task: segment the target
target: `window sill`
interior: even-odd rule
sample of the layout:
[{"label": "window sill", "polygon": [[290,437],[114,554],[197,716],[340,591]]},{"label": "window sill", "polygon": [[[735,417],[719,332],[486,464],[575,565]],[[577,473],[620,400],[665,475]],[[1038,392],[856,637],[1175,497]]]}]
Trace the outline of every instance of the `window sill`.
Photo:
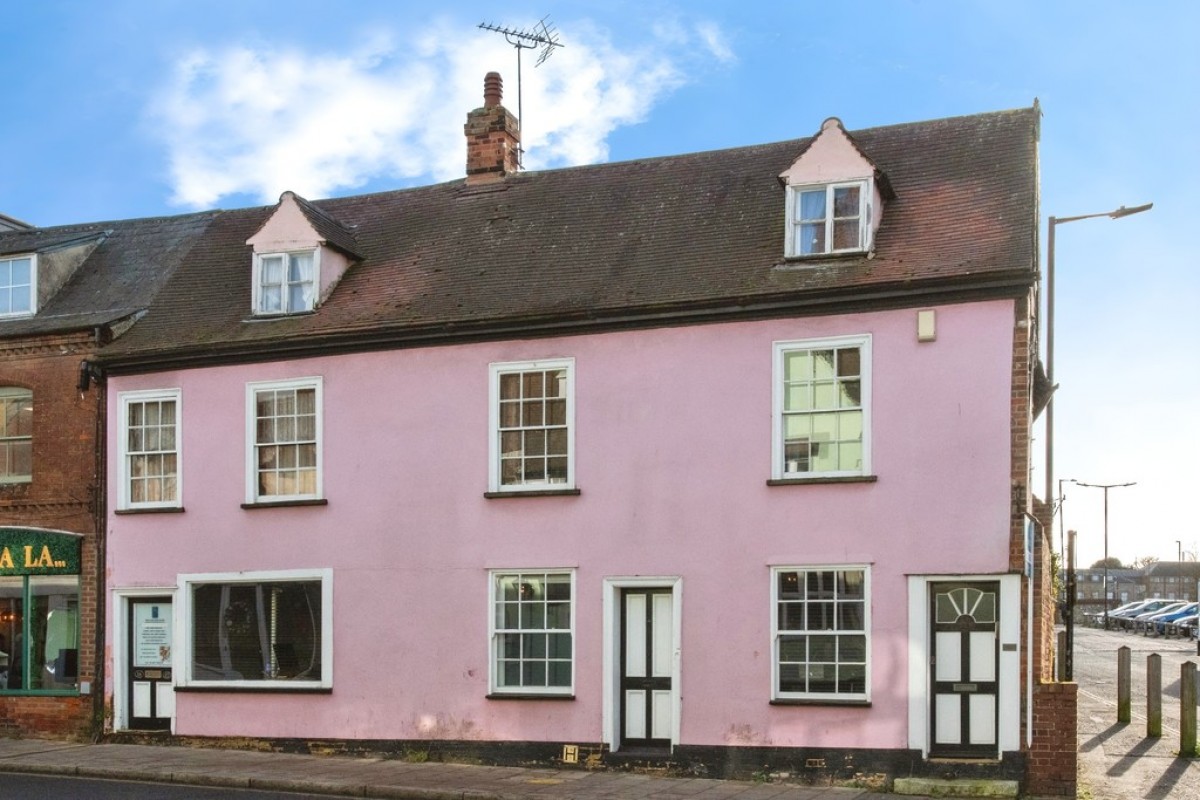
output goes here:
[{"label": "window sill", "polygon": [[185,686],[175,686],[174,691],[180,693],[247,693],[270,694],[332,694],[332,687],[291,687],[274,685],[270,686],[206,686],[189,685]]},{"label": "window sill", "polygon": [[871,700],[849,699],[837,699],[833,698],[825,699],[818,699],[814,698],[804,699],[777,698],[770,700],[770,705],[775,706],[846,706],[869,707],[872,705]]},{"label": "window sill", "polygon": [[782,270],[808,268],[814,266],[814,262],[831,261],[840,261],[873,257],[873,250],[865,249],[858,249],[825,253],[797,254],[785,254],[782,263],[776,264],[776,269]]},{"label": "window sill", "polygon": [[577,698],[572,694],[550,694],[528,693],[517,693],[490,693],[485,696],[487,700],[538,700],[561,701],[573,701]]},{"label": "window sill", "polygon": [[328,505],[328,500],[324,498],[318,498],[316,499],[304,499],[272,501],[262,501],[250,503],[241,503],[241,509],[252,510],[270,508],[311,506],[324,506]]},{"label": "window sill", "polygon": [[488,491],[484,493],[484,497],[488,499],[499,499],[517,497],[569,496],[577,496],[581,494],[580,488],[570,488],[568,489],[539,489],[496,491]]},{"label": "window sill", "polygon": [[151,514],[174,513],[183,513],[185,509],[181,506],[173,506],[169,507],[155,507],[139,508],[117,509],[113,511],[114,515],[128,515]]},{"label": "window sill", "polygon": [[299,317],[311,316],[315,314],[315,309],[307,309],[302,311],[288,312],[252,312],[251,316],[241,320],[248,323],[277,321],[291,319]]},{"label": "window sill", "polygon": [[863,475],[861,476],[807,477],[803,478],[788,478],[770,479],[765,482],[769,486],[803,485],[814,484],[859,483],[875,483],[879,478],[875,475]]}]

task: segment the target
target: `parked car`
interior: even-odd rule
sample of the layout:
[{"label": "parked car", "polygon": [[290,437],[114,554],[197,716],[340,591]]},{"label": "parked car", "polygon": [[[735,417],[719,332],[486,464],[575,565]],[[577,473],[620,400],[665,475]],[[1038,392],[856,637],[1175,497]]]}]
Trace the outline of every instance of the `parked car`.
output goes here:
[{"label": "parked car", "polygon": [[1175,621],[1173,625],[1178,633],[1185,638],[1193,639],[1200,638],[1200,616],[1193,614]]},{"label": "parked car", "polygon": [[1116,614],[1109,612],[1110,627],[1115,624],[1118,628],[1126,629],[1130,628],[1130,621],[1137,616],[1154,612],[1176,601],[1158,598],[1145,600],[1137,606]]},{"label": "parked car", "polygon": [[[1108,614],[1111,617],[1116,614],[1125,612],[1133,609],[1147,602],[1146,600],[1137,600],[1122,605],[1114,609],[1109,610]],[[1101,625],[1104,614],[1103,610],[1095,612],[1088,612],[1083,616],[1089,623],[1097,626]]]},{"label": "parked car", "polygon": [[1177,621],[1184,618],[1197,615],[1200,605],[1196,602],[1186,602],[1171,610],[1165,610],[1154,615],[1150,619],[1146,629],[1146,633],[1154,633],[1158,635],[1167,635],[1170,628],[1174,628]]},{"label": "parked car", "polygon": [[1126,630],[1141,630],[1146,620],[1155,615],[1175,607],[1180,601],[1165,599],[1159,599],[1150,602],[1142,607],[1120,617],[1119,626]]},{"label": "parked car", "polygon": [[1190,605],[1188,601],[1176,601],[1168,604],[1158,609],[1138,614],[1127,620],[1129,628],[1139,632],[1148,633],[1155,630],[1155,623],[1162,617],[1181,610]]}]

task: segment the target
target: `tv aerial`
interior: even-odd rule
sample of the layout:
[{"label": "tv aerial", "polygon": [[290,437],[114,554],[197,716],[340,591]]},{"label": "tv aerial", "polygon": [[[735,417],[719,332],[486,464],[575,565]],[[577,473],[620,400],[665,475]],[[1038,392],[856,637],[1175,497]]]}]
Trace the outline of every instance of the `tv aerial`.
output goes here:
[{"label": "tv aerial", "polygon": [[[535,68],[544,63],[553,53],[555,48],[564,46],[559,40],[559,34],[546,15],[530,29],[511,28],[490,23],[480,23],[477,27],[484,30],[502,34],[508,43],[516,49],[518,72],[517,84],[518,102],[518,126],[523,127],[524,122],[521,87],[522,83],[521,50],[542,48],[535,63]],[[524,147],[518,147],[518,163],[523,159]]]}]

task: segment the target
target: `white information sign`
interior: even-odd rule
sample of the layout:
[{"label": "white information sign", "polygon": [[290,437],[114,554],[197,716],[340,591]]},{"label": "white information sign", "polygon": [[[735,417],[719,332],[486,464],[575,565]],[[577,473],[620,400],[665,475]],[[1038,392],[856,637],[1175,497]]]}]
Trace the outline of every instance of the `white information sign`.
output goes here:
[{"label": "white information sign", "polygon": [[137,603],[133,605],[134,649],[133,659],[135,668],[163,668],[171,666],[172,635],[171,610],[171,603]]}]

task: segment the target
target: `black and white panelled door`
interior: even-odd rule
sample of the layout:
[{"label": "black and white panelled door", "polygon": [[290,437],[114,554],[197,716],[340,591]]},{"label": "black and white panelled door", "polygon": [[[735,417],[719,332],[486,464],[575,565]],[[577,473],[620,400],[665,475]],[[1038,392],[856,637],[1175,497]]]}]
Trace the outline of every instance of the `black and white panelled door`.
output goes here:
[{"label": "black and white panelled door", "polygon": [[931,590],[932,716],[931,757],[981,758],[995,757],[998,752],[998,675],[999,655],[998,636],[999,584],[987,582],[934,583]]},{"label": "black and white panelled door", "polygon": [[672,591],[668,588],[629,588],[622,591],[620,700],[621,744],[622,748],[635,747],[670,748],[674,723],[674,709],[672,680],[674,661],[674,624]]},{"label": "black and white panelled door", "polygon": [[140,598],[129,601],[128,610],[128,694],[130,701],[129,728],[144,730],[169,730],[174,714],[174,690],[172,678],[172,655],[173,643],[172,620],[172,601],[170,597]]}]

